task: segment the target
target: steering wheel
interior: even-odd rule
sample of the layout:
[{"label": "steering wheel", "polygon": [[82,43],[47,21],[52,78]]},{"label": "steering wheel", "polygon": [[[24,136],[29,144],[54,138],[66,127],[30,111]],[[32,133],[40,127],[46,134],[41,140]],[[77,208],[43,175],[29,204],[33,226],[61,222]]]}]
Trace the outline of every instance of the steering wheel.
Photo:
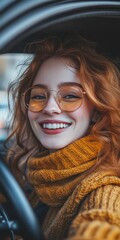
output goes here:
[{"label": "steering wheel", "polygon": [[14,213],[15,213],[16,219],[11,221],[9,221],[9,219],[2,206],[1,204],[0,207],[0,236],[5,234],[3,233],[11,232],[11,237],[13,232],[22,237],[23,239],[28,240],[43,240],[43,237],[40,225],[35,215],[33,210],[30,205],[21,188],[12,174],[5,163],[0,159],[0,190],[7,200],[9,205]]}]

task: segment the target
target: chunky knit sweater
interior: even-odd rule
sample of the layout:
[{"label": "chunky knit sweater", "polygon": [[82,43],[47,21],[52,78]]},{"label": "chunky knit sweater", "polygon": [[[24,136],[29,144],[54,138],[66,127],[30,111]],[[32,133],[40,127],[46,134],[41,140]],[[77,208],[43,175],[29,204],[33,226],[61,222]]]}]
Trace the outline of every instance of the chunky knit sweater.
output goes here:
[{"label": "chunky knit sweater", "polygon": [[97,156],[102,145],[92,137],[85,137],[56,152],[49,154],[46,152],[39,156],[38,157],[30,158],[28,162],[28,180],[34,187],[40,202],[46,203],[49,207],[49,209],[44,221],[42,228],[44,233],[45,239],[50,240],[64,240],[62,239],[71,240],[120,240],[120,179],[113,175],[112,171],[94,171],[94,173],[89,172],[91,168],[97,161]]}]

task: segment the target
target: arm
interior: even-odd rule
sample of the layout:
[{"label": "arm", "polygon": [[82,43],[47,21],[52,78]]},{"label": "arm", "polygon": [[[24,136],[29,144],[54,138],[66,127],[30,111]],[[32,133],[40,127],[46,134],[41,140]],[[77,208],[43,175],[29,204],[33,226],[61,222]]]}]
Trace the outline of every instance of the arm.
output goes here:
[{"label": "arm", "polygon": [[72,240],[120,240],[120,187],[118,186],[112,185],[109,185],[98,188],[90,193],[85,199],[82,204],[82,206],[80,210],[72,223],[70,228],[69,231],[67,239]]}]

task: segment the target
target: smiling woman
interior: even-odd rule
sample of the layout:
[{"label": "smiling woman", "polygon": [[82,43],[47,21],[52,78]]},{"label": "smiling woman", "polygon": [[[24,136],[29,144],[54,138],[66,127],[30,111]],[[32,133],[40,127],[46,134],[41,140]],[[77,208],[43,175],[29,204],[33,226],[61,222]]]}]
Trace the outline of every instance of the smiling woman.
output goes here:
[{"label": "smiling woman", "polygon": [[[23,72],[17,77],[16,82],[10,85],[9,93],[12,99],[13,120],[10,122],[11,134],[7,140],[9,149],[6,160],[13,173],[22,186],[37,215],[42,228],[43,235],[46,240],[76,239],[81,240],[120,240],[120,234],[120,111],[120,75],[119,71],[120,47],[120,37],[119,33],[120,19],[120,1],[56,0],[17,1],[5,0],[0,3],[2,12],[1,19],[0,49],[2,53],[29,53],[34,55],[32,61],[23,64]],[[29,221],[35,219],[25,212],[27,207],[21,199],[10,182],[5,180],[9,174],[0,175],[0,189],[3,184],[9,209],[13,206],[12,214],[18,211],[17,220],[21,227],[14,231],[17,236],[18,231],[23,238],[32,240],[41,239],[40,233],[35,237],[41,227],[36,226],[33,231],[34,223]],[[16,68],[11,60],[11,65],[8,72],[9,78],[12,67]],[[13,222],[7,225],[12,231],[15,226]],[[0,65],[2,71],[4,66]],[[0,160],[0,171],[2,165]],[[0,221],[2,215],[0,211]]]},{"label": "smiling woman", "polygon": [[[33,96],[31,91],[30,102],[28,103],[28,115],[30,122],[31,126],[35,134],[44,147],[52,150],[59,149],[69,144],[75,140],[85,135],[88,128],[89,124],[93,111],[93,105],[86,97],[82,96],[85,95],[85,91],[82,90],[81,82],[79,78],[77,70],[74,68],[69,66],[70,64],[68,60],[63,58],[58,58],[54,57],[47,60],[43,63],[38,71],[34,81],[33,86],[38,86],[38,84],[42,84],[42,91],[46,88],[48,93],[48,97],[43,97],[44,93],[39,92],[40,99],[38,102],[39,106],[41,106],[41,96],[42,98],[42,107],[36,112],[32,104],[32,110],[29,106],[31,105],[31,97],[33,101]],[[63,125],[65,122],[65,126]],[[55,138],[55,134],[57,134]],[[64,114],[61,113],[64,112]]]},{"label": "smiling woman", "polygon": [[15,100],[14,103],[13,130],[8,140],[14,136],[15,141],[8,154],[7,158],[13,172],[26,191],[33,206],[42,208],[44,204],[44,212],[40,218],[45,239],[53,240],[62,239],[93,239],[110,240],[120,240],[120,199],[119,195],[120,189],[120,148],[119,144],[120,140],[120,103],[119,99],[120,93],[120,74],[118,69],[112,61],[101,53],[95,44],[81,37],[77,34],[63,38],[51,37],[32,44],[32,48],[35,54],[32,61],[16,83],[11,85],[10,92]]}]

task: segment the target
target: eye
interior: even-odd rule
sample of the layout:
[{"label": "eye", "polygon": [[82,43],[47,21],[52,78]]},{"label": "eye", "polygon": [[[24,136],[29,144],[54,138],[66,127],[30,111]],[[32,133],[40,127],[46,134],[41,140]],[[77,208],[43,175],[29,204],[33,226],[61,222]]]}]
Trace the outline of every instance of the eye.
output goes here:
[{"label": "eye", "polygon": [[68,93],[66,93],[62,94],[61,99],[62,97],[63,101],[77,101],[82,98],[81,94],[70,92]]},{"label": "eye", "polygon": [[71,99],[74,98],[72,99],[76,98],[80,98],[80,96],[71,94],[68,94],[63,97],[63,98],[67,99]]},{"label": "eye", "polygon": [[46,99],[46,96],[43,94],[35,94],[31,96],[30,99],[33,100],[42,100]]}]

